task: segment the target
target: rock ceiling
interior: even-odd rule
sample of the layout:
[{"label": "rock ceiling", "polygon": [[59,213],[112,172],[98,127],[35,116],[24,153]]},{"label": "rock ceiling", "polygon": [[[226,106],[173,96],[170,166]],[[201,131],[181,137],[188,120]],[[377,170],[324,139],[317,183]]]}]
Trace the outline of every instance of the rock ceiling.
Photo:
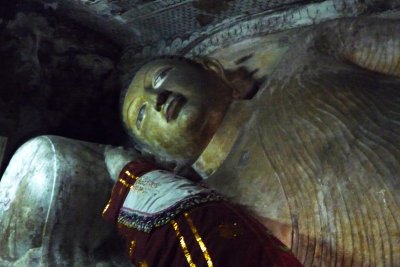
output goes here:
[{"label": "rock ceiling", "polygon": [[[76,21],[83,23],[95,30],[101,31],[120,44],[132,46],[137,50],[145,48],[143,56],[150,54],[175,54],[199,46],[195,54],[202,54],[206,47],[218,45],[240,38],[279,31],[287,29],[315,24],[326,20],[344,17],[352,17],[369,14],[377,14],[398,11],[400,4],[398,0],[379,1],[375,0],[313,0],[309,1],[295,0],[246,0],[223,0],[219,1],[211,0],[100,0],[31,0],[42,2],[46,7],[56,10],[60,14],[68,16]],[[208,40],[210,36],[214,36],[214,40]]]}]

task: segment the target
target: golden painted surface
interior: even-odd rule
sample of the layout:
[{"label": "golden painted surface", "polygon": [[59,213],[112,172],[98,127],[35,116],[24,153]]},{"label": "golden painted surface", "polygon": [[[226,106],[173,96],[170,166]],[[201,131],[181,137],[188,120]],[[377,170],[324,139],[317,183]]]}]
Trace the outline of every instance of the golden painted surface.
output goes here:
[{"label": "golden painted surface", "polygon": [[205,244],[202,239],[190,216],[186,211],[184,214],[185,218],[188,223],[193,234],[200,248],[207,263],[207,265],[208,267],[212,267],[214,266],[210,255]]},{"label": "golden painted surface", "polygon": [[120,178],[119,180],[118,178],[118,182],[122,184],[123,186],[127,188],[131,188],[131,185],[124,180]]},{"label": "golden painted surface", "polygon": [[231,88],[223,81],[216,79],[216,73],[212,69],[205,71],[200,64],[189,64],[184,60],[161,59],[147,64],[138,71],[130,85],[124,99],[122,111],[124,124],[142,146],[160,158],[182,162],[192,161],[197,158],[217,128],[231,99]]},{"label": "golden painted surface", "polygon": [[[259,215],[260,220],[280,238],[306,266],[396,266],[400,264],[400,177],[400,82],[397,78],[371,72],[315,51],[312,43],[292,45],[271,70],[269,66],[262,68],[262,59],[256,54],[242,64],[248,67],[257,66],[259,77],[268,77],[258,94],[251,100],[252,111],[247,115],[247,102],[240,112],[236,107],[234,112],[229,111],[214,138],[233,138],[228,133],[235,129],[239,132],[230,148],[211,143],[203,153],[227,155],[216,168],[211,156],[206,162],[201,156],[200,161],[205,171],[210,165],[215,170],[207,181],[209,185],[240,203],[250,207]],[[230,53],[228,48],[212,55],[232,63],[246,54]],[[386,70],[394,71],[393,62],[399,62],[400,49],[396,51]],[[249,116],[238,129],[231,117],[236,116]],[[371,46],[367,54],[360,52],[364,59],[373,60]],[[392,51],[394,42],[388,37],[383,37],[390,40],[387,51]],[[251,50],[251,42],[243,44],[246,53]],[[375,59],[383,60],[384,50],[376,48],[382,54]],[[399,41],[397,33],[390,37]],[[269,36],[266,44],[271,44]],[[372,39],[369,44],[377,43]]]},{"label": "golden painted surface", "polygon": [[[166,143],[151,140],[149,146],[158,145],[160,149],[166,144],[167,150],[179,143],[180,148],[164,159],[178,159],[181,152],[193,148],[196,152],[186,159],[191,163],[195,154],[202,150],[192,167],[207,180],[209,185],[239,203],[250,207],[278,238],[282,240],[306,266],[400,266],[400,80],[396,77],[400,63],[400,25],[397,20],[362,19],[349,21],[344,19],[297,31],[283,32],[276,35],[247,40],[215,52],[212,56],[220,60],[223,66],[228,70],[244,69],[262,84],[256,95],[249,100],[233,100],[212,135],[199,140],[181,138],[182,124],[177,131],[148,130],[158,137],[171,134]],[[197,90],[208,88],[207,83],[201,80],[217,78],[193,72],[188,87]],[[148,142],[150,137],[136,131],[132,122],[139,115],[136,108],[132,114],[126,109],[133,133],[140,141]],[[216,95],[208,95],[203,101],[211,109],[220,103],[213,101]],[[174,76],[170,76],[172,84],[183,86]],[[129,96],[132,100],[136,91],[132,90]],[[196,130],[196,139],[203,136]]]},{"label": "golden painted surface", "polygon": [[104,215],[107,211],[111,203],[111,199],[110,199],[102,212],[103,217]]},{"label": "golden painted surface", "polygon": [[129,249],[129,256],[131,257],[133,256],[136,245],[136,241],[135,240],[131,240],[130,242]]},{"label": "golden painted surface", "polygon": [[178,223],[174,220],[172,220],[171,223],[176,235],[178,239],[182,250],[188,263],[190,267],[196,267],[196,265],[193,261],[184,238],[180,232],[179,226]]},{"label": "golden painted surface", "polygon": [[127,170],[126,172],[125,170],[125,174],[127,175],[134,180],[137,180],[139,177],[136,176]]},{"label": "golden painted surface", "polygon": [[219,224],[218,227],[219,236],[226,239],[232,239],[237,237],[241,235],[243,230],[242,229],[237,223],[221,223],[223,224]]}]

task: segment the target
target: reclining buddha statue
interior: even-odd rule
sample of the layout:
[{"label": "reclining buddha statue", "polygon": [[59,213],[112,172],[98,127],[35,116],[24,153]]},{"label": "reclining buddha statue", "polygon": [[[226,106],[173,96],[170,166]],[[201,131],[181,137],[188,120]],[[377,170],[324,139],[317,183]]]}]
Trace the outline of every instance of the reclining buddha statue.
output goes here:
[{"label": "reclining buddha statue", "polygon": [[[397,19],[361,18],[336,20],[311,28],[296,39],[295,43],[279,56],[273,66],[263,66],[271,69],[269,77],[253,95],[236,88],[220,63],[209,59],[195,61],[177,57],[155,59],[145,64],[137,71],[124,95],[122,103],[122,120],[128,132],[143,155],[152,155],[155,161],[178,172],[190,167],[203,179],[201,183],[251,210],[258,220],[289,248],[300,262],[306,266],[399,266],[400,260],[400,25]],[[108,173],[115,178],[125,163],[140,157],[132,152],[101,145],[83,143],[56,137],[43,136],[32,140],[17,151],[0,184],[0,259],[12,266],[18,262],[37,260],[48,266],[55,263],[76,266],[101,262],[105,266],[116,266],[124,261],[119,243],[112,228],[101,221],[101,212],[107,201],[113,183]]]}]

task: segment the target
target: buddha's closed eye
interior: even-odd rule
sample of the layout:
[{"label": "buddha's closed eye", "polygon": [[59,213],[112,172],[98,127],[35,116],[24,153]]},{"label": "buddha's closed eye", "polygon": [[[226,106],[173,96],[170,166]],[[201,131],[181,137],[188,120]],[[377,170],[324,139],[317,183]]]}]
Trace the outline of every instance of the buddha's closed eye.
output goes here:
[{"label": "buddha's closed eye", "polygon": [[152,83],[154,89],[159,89],[159,88],[165,80],[167,76],[167,74],[174,68],[170,67],[166,67],[162,69],[154,76],[153,83],[153,85]]},{"label": "buddha's closed eye", "polygon": [[138,113],[138,115],[136,121],[136,126],[139,130],[140,128],[145,114],[146,108],[146,104],[143,104],[140,109]]}]

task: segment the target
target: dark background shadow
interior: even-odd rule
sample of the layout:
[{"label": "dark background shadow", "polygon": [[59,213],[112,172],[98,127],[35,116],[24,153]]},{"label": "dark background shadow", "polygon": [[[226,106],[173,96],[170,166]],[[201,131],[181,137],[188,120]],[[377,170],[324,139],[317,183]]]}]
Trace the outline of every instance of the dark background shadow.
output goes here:
[{"label": "dark background shadow", "polygon": [[19,146],[32,137],[45,134],[58,135],[76,139],[99,143],[118,145],[125,143],[127,138],[121,125],[119,114],[119,98],[121,86],[119,82],[117,67],[121,52],[120,47],[85,27],[65,19],[60,20],[49,10],[39,5],[8,1],[1,7],[0,42],[0,135],[8,138],[7,146],[0,174],[1,175],[12,155]]}]

